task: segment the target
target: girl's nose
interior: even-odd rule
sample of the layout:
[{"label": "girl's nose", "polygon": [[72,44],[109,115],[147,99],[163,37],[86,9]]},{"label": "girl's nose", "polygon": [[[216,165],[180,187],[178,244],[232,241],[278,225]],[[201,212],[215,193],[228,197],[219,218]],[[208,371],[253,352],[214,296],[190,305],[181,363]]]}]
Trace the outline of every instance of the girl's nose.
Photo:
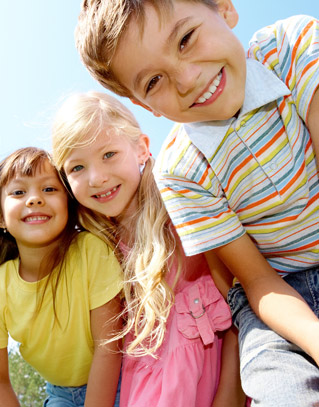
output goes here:
[{"label": "girl's nose", "polygon": [[30,207],[35,206],[42,206],[44,203],[44,199],[39,196],[31,196],[33,197],[29,197],[26,202],[26,206]]},{"label": "girl's nose", "polygon": [[103,186],[104,182],[108,180],[108,176],[105,173],[105,171],[93,170],[90,173],[89,182],[89,186],[97,188]]},{"label": "girl's nose", "polygon": [[200,75],[200,67],[194,64],[186,63],[185,64],[181,64],[177,71],[176,69],[175,78],[176,86],[178,91],[181,95],[185,95],[190,92],[196,87],[197,81]]}]

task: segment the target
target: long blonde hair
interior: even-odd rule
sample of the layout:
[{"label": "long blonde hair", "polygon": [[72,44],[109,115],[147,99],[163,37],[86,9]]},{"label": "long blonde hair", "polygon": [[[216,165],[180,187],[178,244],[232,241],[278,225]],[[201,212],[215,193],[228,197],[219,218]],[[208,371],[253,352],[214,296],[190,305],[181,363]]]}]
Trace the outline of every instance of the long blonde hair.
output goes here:
[{"label": "long blonde hair", "polygon": [[[126,307],[124,312],[127,322],[123,331],[112,340],[115,340],[133,330],[135,338],[129,346],[126,352],[135,355],[153,354],[163,341],[167,320],[174,298],[173,290],[167,283],[165,278],[172,259],[172,255],[176,249],[176,241],[170,224],[168,215],[155,182],[152,171],[154,160],[151,156],[146,163],[137,192],[138,204],[138,211],[133,220],[133,229],[132,246],[128,255],[122,263],[124,271],[124,291],[126,303]],[[53,160],[67,183],[63,168],[66,159],[72,150],[93,143],[98,135],[107,130],[126,136],[131,143],[138,143],[141,130],[136,120],[130,111],[115,98],[105,93],[93,92],[71,96],[62,106],[56,116],[53,126]],[[105,217],[80,205],[79,211],[81,224],[86,229],[102,237],[108,244],[113,246],[119,257],[118,243],[120,239],[120,226],[115,219]]]}]

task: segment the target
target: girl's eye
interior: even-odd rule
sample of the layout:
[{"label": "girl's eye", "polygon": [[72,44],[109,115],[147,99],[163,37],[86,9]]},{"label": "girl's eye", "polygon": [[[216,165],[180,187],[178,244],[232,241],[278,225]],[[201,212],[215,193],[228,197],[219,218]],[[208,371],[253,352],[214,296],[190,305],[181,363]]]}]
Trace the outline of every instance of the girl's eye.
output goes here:
[{"label": "girl's eye", "polygon": [[161,75],[157,75],[151,79],[148,84],[146,89],[146,93],[147,93],[155,87],[158,82],[161,78]]},{"label": "girl's eye", "polygon": [[108,159],[114,156],[115,154],[115,152],[108,152],[104,154],[104,158]]},{"label": "girl's eye", "polygon": [[188,43],[194,31],[195,30],[192,30],[183,37],[180,43],[180,50],[183,50]]},{"label": "girl's eye", "polygon": [[19,196],[25,194],[25,191],[21,190],[16,190],[12,192],[11,195],[15,196]]},{"label": "girl's eye", "polygon": [[47,187],[42,190],[45,192],[53,192],[58,190],[54,187]]},{"label": "girl's eye", "polygon": [[74,167],[73,167],[70,172],[77,172],[83,169],[84,167],[82,165],[78,165]]}]

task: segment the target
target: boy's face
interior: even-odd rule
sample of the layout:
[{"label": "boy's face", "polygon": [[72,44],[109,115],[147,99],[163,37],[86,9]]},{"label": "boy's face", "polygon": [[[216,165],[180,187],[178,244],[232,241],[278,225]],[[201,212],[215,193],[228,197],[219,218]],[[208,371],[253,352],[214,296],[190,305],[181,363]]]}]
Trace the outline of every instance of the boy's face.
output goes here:
[{"label": "boy's face", "polygon": [[225,120],[235,115],[243,104],[246,72],[245,51],[231,29],[237,24],[237,14],[230,0],[218,0],[218,12],[202,4],[175,0],[173,11],[160,20],[158,14],[152,6],[145,6],[145,22],[142,33],[136,20],[132,19],[119,44],[111,66],[113,72],[120,82],[134,95],[134,99],[145,107],[150,108],[155,115],[162,115],[171,120],[183,123],[216,120]]}]

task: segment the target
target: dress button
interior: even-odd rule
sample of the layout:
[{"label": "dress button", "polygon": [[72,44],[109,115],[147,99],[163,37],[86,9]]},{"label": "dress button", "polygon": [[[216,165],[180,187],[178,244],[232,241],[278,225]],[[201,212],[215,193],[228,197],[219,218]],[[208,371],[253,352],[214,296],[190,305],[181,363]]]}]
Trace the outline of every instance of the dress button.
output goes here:
[{"label": "dress button", "polygon": [[246,123],[243,119],[240,124],[243,128],[244,127]]},{"label": "dress button", "polygon": [[195,300],[194,298],[194,303],[197,304],[199,303],[199,299],[197,297]]},{"label": "dress button", "polygon": [[276,163],[272,163],[271,165],[270,163],[270,169],[274,171],[275,170],[279,167],[278,166]]}]

